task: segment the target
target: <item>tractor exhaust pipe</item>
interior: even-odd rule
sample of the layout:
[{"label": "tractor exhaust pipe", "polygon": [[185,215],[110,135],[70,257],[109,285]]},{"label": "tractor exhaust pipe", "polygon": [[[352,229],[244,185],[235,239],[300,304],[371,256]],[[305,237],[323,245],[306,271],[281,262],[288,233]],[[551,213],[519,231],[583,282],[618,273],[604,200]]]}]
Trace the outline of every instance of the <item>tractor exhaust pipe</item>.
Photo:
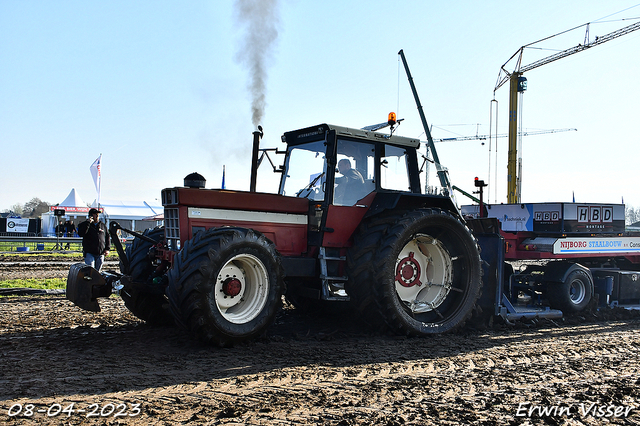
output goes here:
[{"label": "tractor exhaust pipe", "polygon": [[259,158],[258,159],[259,151],[259,144],[260,140],[263,136],[263,129],[259,124],[258,130],[253,132],[253,143],[252,156],[251,171],[250,188],[250,192],[256,192],[257,177],[257,173]]}]

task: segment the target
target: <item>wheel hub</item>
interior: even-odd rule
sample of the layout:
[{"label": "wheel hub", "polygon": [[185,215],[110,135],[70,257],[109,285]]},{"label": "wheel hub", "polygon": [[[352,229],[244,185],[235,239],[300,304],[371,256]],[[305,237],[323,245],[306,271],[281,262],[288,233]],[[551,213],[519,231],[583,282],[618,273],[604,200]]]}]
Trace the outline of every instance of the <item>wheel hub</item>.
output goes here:
[{"label": "wheel hub", "polygon": [[584,300],[586,291],[584,287],[584,283],[580,280],[574,280],[570,285],[570,297],[571,301],[575,304],[579,304]]},{"label": "wheel hub", "polygon": [[396,280],[401,285],[405,287],[411,287],[415,285],[421,286],[423,284],[420,280],[421,271],[420,264],[416,260],[413,252],[409,252],[409,255],[398,262],[396,270]]},{"label": "wheel hub", "polygon": [[221,270],[217,278],[216,291],[216,301],[219,307],[224,311],[238,305],[241,302],[246,290],[246,279],[243,270],[232,262],[228,262]]},{"label": "wheel hub", "polygon": [[242,288],[242,284],[239,279],[235,278],[229,278],[224,281],[222,285],[222,289],[225,295],[230,297],[234,297],[241,293]]},{"label": "wheel hub", "polygon": [[241,253],[228,260],[222,267],[217,274],[215,287],[213,295],[218,309],[222,316],[228,321],[235,324],[245,324],[259,315],[267,302],[269,293],[269,275],[263,262],[257,257],[251,254]]},{"label": "wheel hub", "polygon": [[396,291],[399,298],[410,311],[417,314],[431,311],[438,308],[447,297],[451,289],[452,269],[452,258],[439,240],[424,234],[415,234],[411,240],[403,247],[397,258],[395,273]]}]

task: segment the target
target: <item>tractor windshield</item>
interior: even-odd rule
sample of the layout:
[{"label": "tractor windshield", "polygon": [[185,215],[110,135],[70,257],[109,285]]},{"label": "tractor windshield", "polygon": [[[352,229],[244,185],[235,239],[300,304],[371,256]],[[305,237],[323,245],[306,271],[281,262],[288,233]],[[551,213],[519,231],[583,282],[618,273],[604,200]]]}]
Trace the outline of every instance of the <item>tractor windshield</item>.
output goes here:
[{"label": "tractor windshield", "polygon": [[328,189],[326,184],[328,180],[333,180],[333,196],[330,202],[335,205],[350,206],[355,205],[378,187],[385,190],[411,192],[409,173],[410,156],[406,148],[389,144],[355,140],[351,138],[337,137],[335,168],[328,173],[326,157],[326,141],[320,140],[288,146],[284,167],[285,173],[282,177],[279,194],[289,196],[306,198],[316,201],[326,201]]},{"label": "tractor windshield", "polygon": [[326,169],[325,152],[325,145],[324,140],[298,145],[288,147],[288,153],[285,166],[286,174],[281,182],[280,194],[297,197],[303,197],[315,200],[324,200],[325,190]]}]

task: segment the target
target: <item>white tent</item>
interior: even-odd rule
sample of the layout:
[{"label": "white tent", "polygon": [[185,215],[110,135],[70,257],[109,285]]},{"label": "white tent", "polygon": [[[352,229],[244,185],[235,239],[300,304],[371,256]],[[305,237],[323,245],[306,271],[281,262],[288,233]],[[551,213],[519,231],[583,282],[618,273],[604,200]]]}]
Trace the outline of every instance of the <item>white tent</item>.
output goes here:
[{"label": "white tent", "polygon": [[[53,236],[55,232],[55,228],[59,222],[59,220],[72,220],[76,225],[80,222],[79,218],[85,218],[90,208],[87,203],[84,202],[78,194],[74,187],[72,188],[68,196],[61,202],[56,205],[50,207],[50,211],[45,213],[41,216],[42,222],[41,234],[45,236]],[[54,210],[61,209],[65,210],[65,215],[61,217],[54,216]]]},{"label": "white tent", "polygon": [[76,207],[87,208],[88,204],[84,202],[76,192],[74,187],[71,191],[65,200],[58,205],[61,207]]},{"label": "white tent", "polygon": [[[144,201],[134,201],[106,200],[102,199],[99,207],[103,209],[103,213],[107,224],[111,221],[116,221],[124,228],[141,232],[146,229],[159,225],[163,222],[155,217],[165,212],[162,206],[154,205],[148,203]],[[96,200],[92,205],[96,207]]]}]

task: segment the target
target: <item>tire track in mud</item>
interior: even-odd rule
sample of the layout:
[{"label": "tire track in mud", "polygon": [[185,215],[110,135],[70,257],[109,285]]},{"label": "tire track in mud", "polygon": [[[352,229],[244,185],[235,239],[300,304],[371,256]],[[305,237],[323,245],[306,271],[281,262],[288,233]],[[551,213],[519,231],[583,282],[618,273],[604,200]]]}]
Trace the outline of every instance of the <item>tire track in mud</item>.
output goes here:
[{"label": "tire track in mud", "polygon": [[[357,376],[333,372],[333,368],[319,367],[301,372],[296,368],[296,374],[286,373],[281,379],[273,380],[265,388],[262,377],[247,376],[241,383],[228,384],[212,393],[223,393],[222,399],[229,396],[244,398],[248,395],[261,395],[256,401],[262,401],[279,394],[284,394],[284,399],[298,399],[307,396],[309,405],[321,407],[315,414],[331,415],[335,419],[343,418],[345,411],[364,418],[359,420],[370,420],[371,413],[384,413],[388,417],[394,413],[388,409],[388,401],[407,401],[410,407],[405,414],[407,420],[420,417],[425,414],[421,409],[426,405],[437,407],[455,407],[460,404],[479,412],[488,407],[494,410],[502,407],[506,412],[513,411],[518,394],[535,392],[541,401],[550,394],[555,394],[558,387],[595,387],[609,385],[608,380],[595,380],[584,377],[582,372],[568,374],[564,377],[558,377],[557,373],[569,369],[567,365],[571,360],[580,359],[595,362],[603,358],[615,358],[608,344],[592,349],[586,357],[566,356],[560,351],[555,359],[546,353],[537,353],[537,349],[525,344],[521,355],[503,356],[504,346],[499,346],[469,354],[457,355],[447,359],[385,365],[362,365]],[[525,377],[521,380],[523,367],[547,368],[543,377]],[[638,378],[638,365],[633,366],[621,380]],[[567,355],[576,354],[575,347],[582,347],[583,340],[572,342],[573,347],[563,348]],[[616,339],[632,337],[633,331],[611,333],[610,337]],[[617,348],[617,353],[626,359],[630,348]],[[554,403],[579,403],[579,399],[567,399],[565,393],[565,399]],[[623,399],[614,402],[632,404],[638,399]],[[533,370],[530,376],[539,376],[538,370]],[[503,399],[507,404],[494,404]],[[430,392],[422,392],[426,384]],[[487,387],[487,377],[494,377],[489,382]],[[308,394],[319,395],[314,398]]]},{"label": "tire track in mud", "polygon": [[[259,421],[295,422],[303,418],[307,421],[338,421],[346,416],[355,421],[368,422],[383,418],[403,418],[407,423],[433,415],[443,424],[456,424],[457,420],[450,423],[439,415],[448,410],[461,411],[467,409],[476,416],[486,410],[488,415],[500,411],[513,414],[519,394],[529,394],[556,404],[585,401],[563,391],[564,401],[554,401],[553,396],[566,387],[593,389],[617,384],[607,380],[580,378],[583,373],[573,373],[565,377],[557,377],[553,370],[561,371],[566,369],[567,356],[554,361],[545,353],[538,354],[531,350],[520,356],[506,357],[499,353],[503,347],[496,347],[471,354],[456,355],[448,359],[384,364],[366,364],[352,367],[346,373],[334,367],[318,366],[287,368],[274,372],[269,376],[252,374],[205,383],[183,384],[147,392],[148,402],[153,403],[153,394],[157,399],[155,405],[168,402],[179,405],[186,414],[195,401],[214,400],[223,407],[217,415],[251,424],[255,417],[247,417],[246,413],[258,414]],[[535,363],[541,368],[552,366],[540,379],[524,376],[520,366],[528,366]],[[608,356],[611,351],[606,347],[593,349],[587,358],[592,361]],[[636,365],[622,380],[639,376]],[[635,401],[622,398],[615,403],[629,404]],[[616,332],[610,336],[619,338],[629,334]],[[303,410],[291,406],[291,401],[296,401]],[[172,420],[180,421],[183,412]],[[238,401],[242,401],[242,408],[238,408]],[[623,356],[627,351],[618,351]]]}]

